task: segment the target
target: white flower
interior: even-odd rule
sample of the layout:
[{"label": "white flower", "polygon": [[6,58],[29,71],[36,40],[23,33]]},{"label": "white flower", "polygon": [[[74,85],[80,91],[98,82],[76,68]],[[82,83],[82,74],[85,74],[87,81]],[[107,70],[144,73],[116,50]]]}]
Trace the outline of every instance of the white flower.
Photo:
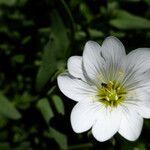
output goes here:
[{"label": "white flower", "polygon": [[140,135],[143,124],[143,118],[150,118],[150,49],[146,48],[139,48],[133,51],[126,55],[124,47],[122,43],[116,38],[111,36],[105,39],[101,47],[98,43],[92,41],[88,41],[85,46],[83,54],[83,57],[79,56],[73,56],[69,58],[68,63],[68,73],[63,74],[58,76],[58,85],[61,91],[69,98],[78,102],[73,109],[71,115],[71,124],[73,129],[76,133],[80,133],[88,130],[92,127],[92,133],[95,138],[99,141],[105,141],[111,138],[117,132],[125,138],[131,141],[136,140]]}]

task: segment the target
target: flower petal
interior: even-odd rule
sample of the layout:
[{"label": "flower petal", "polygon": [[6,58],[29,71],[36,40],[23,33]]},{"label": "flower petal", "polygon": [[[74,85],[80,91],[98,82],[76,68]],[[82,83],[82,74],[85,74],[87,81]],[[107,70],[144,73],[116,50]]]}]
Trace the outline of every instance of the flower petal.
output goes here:
[{"label": "flower petal", "polygon": [[101,112],[98,117],[99,117],[98,121],[95,123],[92,129],[93,136],[99,141],[102,142],[107,140],[111,138],[119,129],[121,118],[121,113],[120,109],[112,109],[111,111],[111,108],[109,109],[104,108]]},{"label": "flower petal", "polygon": [[150,70],[147,71],[141,74],[139,74],[133,69],[134,70],[127,74],[126,77],[126,81],[121,83],[125,85],[123,86],[126,86],[127,89],[131,91],[136,90],[136,93],[139,93],[138,95],[138,97],[141,92],[142,94],[143,92],[141,91],[149,91],[150,93],[150,79],[149,81],[150,74]]},{"label": "flower petal", "polygon": [[91,86],[79,79],[71,77],[67,74],[62,74],[64,75],[59,75],[57,79],[58,84],[59,88],[63,94],[70,98],[71,99],[72,99],[76,101],[85,101],[83,102],[93,101],[93,97],[94,98],[96,94],[96,88]]},{"label": "flower petal", "polygon": [[150,56],[150,48],[139,48],[135,50],[130,52],[127,56],[127,64],[128,68],[133,68],[133,66],[135,71],[136,69],[136,73],[143,73],[150,69],[150,58],[149,60]]},{"label": "flower petal", "polygon": [[76,133],[80,133],[86,131],[90,129],[94,123],[97,117],[99,108],[100,107],[100,103],[97,102],[93,103],[82,103],[80,102],[76,104],[72,111],[71,116],[71,124],[73,129]]},{"label": "flower petal", "polygon": [[130,110],[131,109],[124,109],[124,110],[122,118],[120,127],[119,132],[122,136],[130,141],[135,141],[139,136],[141,132],[143,124],[143,118],[139,115],[137,113],[134,109]]},{"label": "flower petal", "polygon": [[144,118],[150,118],[150,97],[149,99],[150,92],[145,89],[143,89],[143,92],[141,89],[136,92],[138,92],[137,96],[139,100],[137,104],[138,104],[136,108],[137,112]]},{"label": "flower petal", "polygon": [[103,75],[105,79],[106,83],[107,82],[111,80],[122,80],[123,76],[125,73],[125,62],[126,58],[125,49],[123,45],[120,40],[112,36],[111,36],[107,38],[103,41],[102,48],[101,56],[104,58],[105,62],[105,66],[103,70]]},{"label": "flower petal", "polygon": [[110,62],[116,64],[119,62],[119,64],[122,60],[124,56],[125,57],[126,56],[125,49],[123,45],[120,40],[115,37],[111,36],[109,37],[107,37],[104,41],[102,45],[102,53],[106,61],[107,60],[108,62],[112,61]]},{"label": "flower petal", "polygon": [[85,80],[83,73],[82,66],[82,57],[80,56],[73,56],[68,59],[68,63],[67,64],[69,73],[73,76],[77,78],[81,78],[81,79]]},{"label": "flower petal", "polygon": [[137,109],[137,110],[142,117],[145,118],[150,118],[150,102],[145,102],[141,103],[141,104]]},{"label": "flower petal", "polygon": [[83,65],[86,72],[88,76],[91,80],[96,80],[94,79],[98,77],[97,76],[101,75],[101,73],[100,69],[102,66],[104,61],[102,57],[101,56],[101,46],[97,43],[92,41],[88,41],[85,46],[83,54]]}]

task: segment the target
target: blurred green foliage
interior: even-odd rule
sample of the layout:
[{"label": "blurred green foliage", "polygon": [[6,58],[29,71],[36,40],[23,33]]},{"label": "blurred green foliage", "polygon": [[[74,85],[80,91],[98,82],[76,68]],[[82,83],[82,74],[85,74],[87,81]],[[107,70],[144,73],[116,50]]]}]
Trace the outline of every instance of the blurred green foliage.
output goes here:
[{"label": "blurred green foliage", "polygon": [[67,99],[59,90],[57,86],[57,75],[66,69],[66,62],[69,57],[73,55],[82,55],[83,47],[87,40],[94,40],[100,43],[109,35],[113,35],[119,38],[125,44],[127,52],[140,47],[150,47],[150,0],[121,0],[117,1],[97,0],[13,0],[0,0],[0,88],[0,150],[45,150],[49,149],[78,150],[97,150],[101,149],[116,150],[145,150],[150,149],[150,121],[146,119],[140,138],[135,142],[129,142],[123,139],[121,136],[117,135],[112,139],[106,142],[102,143],[97,142],[91,135],[91,133],[76,134],[72,131],[70,123],[70,113],[75,103]]}]

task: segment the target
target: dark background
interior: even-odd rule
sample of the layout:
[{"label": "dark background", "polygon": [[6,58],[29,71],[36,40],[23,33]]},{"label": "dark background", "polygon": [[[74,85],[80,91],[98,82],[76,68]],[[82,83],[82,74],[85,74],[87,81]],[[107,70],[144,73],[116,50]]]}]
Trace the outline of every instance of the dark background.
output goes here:
[{"label": "dark background", "polygon": [[122,0],[118,1],[96,0],[0,0],[0,150],[58,150],[56,149],[70,150],[144,150],[150,149],[150,120],[145,120],[140,138],[134,142],[129,142],[117,134],[113,139],[103,143],[97,142],[92,136],[90,131],[82,134],[77,134],[73,132],[70,123],[70,113],[75,103],[63,95],[59,90],[57,84],[57,75],[66,70],[66,62],[69,57],[73,55],[82,55],[84,45],[86,41],[91,40],[97,41],[101,44],[104,39],[110,35],[114,35],[122,41],[126,48],[127,53],[134,49],[141,47],[150,47],[150,0]]}]

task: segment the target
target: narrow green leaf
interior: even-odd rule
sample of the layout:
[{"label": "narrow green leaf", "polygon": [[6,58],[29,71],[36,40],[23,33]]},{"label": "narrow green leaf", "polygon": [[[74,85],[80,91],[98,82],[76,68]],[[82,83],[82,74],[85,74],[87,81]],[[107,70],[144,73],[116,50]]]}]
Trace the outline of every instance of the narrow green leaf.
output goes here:
[{"label": "narrow green leaf", "polygon": [[60,113],[64,114],[64,105],[61,98],[57,95],[53,95],[52,98],[52,100],[55,106],[58,113]]},{"label": "narrow green leaf", "polygon": [[91,22],[94,17],[91,11],[89,6],[85,3],[84,2],[80,4],[80,10],[83,16],[86,18],[87,22]]},{"label": "narrow green leaf", "polygon": [[1,93],[0,94],[0,115],[1,115],[8,118],[13,119],[17,119],[21,118],[21,115],[18,111],[8,99]]},{"label": "narrow green leaf", "polygon": [[[61,149],[66,150],[67,148],[67,136],[64,134],[58,131],[52,127],[49,127],[49,128],[48,132],[45,132],[46,136],[50,138],[52,138],[57,142]],[[50,106],[47,98],[42,98],[44,99],[39,100],[37,104],[37,107],[41,112],[47,123],[49,123],[49,121],[54,115],[53,110],[52,112],[51,106]],[[54,98],[58,98],[55,94],[54,97]]]},{"label": "narrow green leaf", "polygon": [[24,62],[25,58],[25,56],[20,54],[13,56],[12,59],[12,63],[20,63],[20,64]]},{"label": "narrow green leaf", "polygon": [[49,103],[47,98],[43,98],[39,100],[37,104],[37,107],[40,111],[44,118],[47,123],[49,123],[50,119],[54,116],[52,109]]},{"label": "narrow green leaf", "polygon": [[91,29],[89,28],[88,30],[91,37],[94,38],[100,38],[104,36],[103,32],[93,29]]},{"label": "narrow green leaf", "polygon": [[63,7],[63,10],[65,13],[68,21],[67,22],[69,25],[71,30],[71,34],[73,38],[74,36],[75,28],[74,23],[75,25],[74,20],[72,14],[68,6],[67,2],[64,1],[66,0],[59,0],[58,3],[61,3]]},{"label": "narrow green leaf", "polygon": [[57,69],[57,65],[58,59],[61,59],[66,57],[69,44],[69,40],[67,34],[67,30],[63,22],[58,13],[54,11],[52,15],[51,35],[50,39],[47,45],[45,46],[44,51],[43,57],[42,59],[42,63],[39,69],[36,80],[36,87],[38,91],[41,90],[50,78],[56,71]]},{"label": "narrow green leaf", "polygon": [[119,29],[125,29],[123,30],[134,29],[150,29],[150,20],[137,16],[122,10],[118,10],[117,12],[116,10],[116,18],[115,18],[111,20],[110,19],[110,24],[115,27]]},{"label": "narrow green leaf", "polygon": [[50,42],[49,40],[49,42],[45,47],[43,56],[42,63],[41,67],[39,69],[36,80],[36,87],[38,91],[41,90],[46,83],[52,75],[56,70],[56,60],[55,53],[52,51],[55,49],[55,45],[54,42]]},{"label": "narrow green leaf", "polygon": [[0,0],[0,6],[2,4],[6,5],[11,6],[16,4],[16,0]]},{"label": "narrow green leaf", "polygon": [[81,40],[85,38],[86,38],[86,33],[80,30],[81,31],[76,31],[75,36],[76,41],[77,40]]},{"label": "narrow green leaf", "polygon": [[49,128],[50,137],[52,138],[57,142],[61,149],[66,150],[67,150],[67,136],[61,133],[55,129],[53,128]]},{"label": "narrow green leaf", "polygon": [[62,59],[66,58],[67,52],[68,54],[69,39],[68,35],[68,31],[64,24],[62,19],[58,13],[57,11],[53,11],[51,21],[52,21],[51,28],[52,29],[51,32],[51,37],[55,42],[55,48],[54,52],[55,52],[57,58],[64,58]]}]

